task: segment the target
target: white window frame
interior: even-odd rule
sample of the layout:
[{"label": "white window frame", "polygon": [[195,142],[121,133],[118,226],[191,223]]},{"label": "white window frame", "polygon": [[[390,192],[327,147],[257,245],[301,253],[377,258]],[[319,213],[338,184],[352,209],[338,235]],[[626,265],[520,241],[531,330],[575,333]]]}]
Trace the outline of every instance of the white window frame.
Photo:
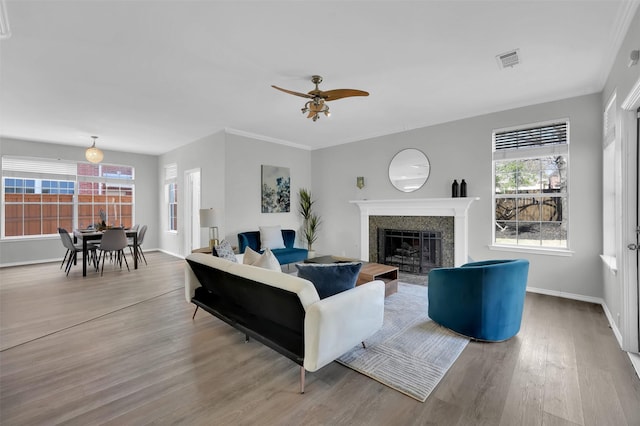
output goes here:
[{"label": "white window frame", "polygon": [[[167,219],[166,231],[173,234],[178,234],[178,214],[179,204],[178,200],[177,175],[178,170],[177,168],[177,164],[173,163],[164,166],[165,176],[165,189],[166,221]],[[175,212],[175,229],[172,229],[173,219],[172,212]],[[174,191],[174,203],[171,202],[171,191]]]},{"label": "white window frame", "polygon": [[[552,155],[561,155],[565,157],[567,162],[566,171],[569,176],[570,170],[569,148],[570,144],[570,120],[566,118],[533,123],[492,130],[492,161],[491,186],[492,190],[491,199],[491,226],[492,234],[489,248],[495,250],[563,256],[570,256],[574,253],[571,249],[569,211],[570,187],[570,179],[567,175],[566,192],[554,193],[566,200],[566,211],[563,211],[563,220],[566,224],[567,240],[567,247],[540,246],[496,243],[496,199],[501,198],[497,196],[495,188],[496,172],[496,162],[506,160],[517,160],[534,159]],[[512,149],[496,150],[496,134],[549,126],[559,123],[566,123],[566,144],[556,144],[545,146]],[[534,198],[538,197],[545,198],[550,194],[541,193],[539,194],[527,194],[527,197]]]},{"label": "white window frame", "polygon": [[[130,187],[132,194],[132,222],[135,222],[135,167],[129,165],[107,164],[110,166],[131,168],[132,174],[131,178],[104,177],[87,177],[78,173],[78,165],[90,163],[45,158],[25,157],[5,155],[2,158],[2,178],[0,207],[2,211],[0,238],[4,241],[15,241],[31,239],[40,239],[59,238],[57,232],[53,234],[41,234],[10,236],[6,236],[6,223],[5,178],[14,178],[40,181],[44,180],[73,181],[74,187],[72,213],[73,229],[78,227],[79,208],[78,195],[81,182],[91,181],[102,183],[116,183],[123,187]],[[56,203],[40,203],[52,205]]]}]

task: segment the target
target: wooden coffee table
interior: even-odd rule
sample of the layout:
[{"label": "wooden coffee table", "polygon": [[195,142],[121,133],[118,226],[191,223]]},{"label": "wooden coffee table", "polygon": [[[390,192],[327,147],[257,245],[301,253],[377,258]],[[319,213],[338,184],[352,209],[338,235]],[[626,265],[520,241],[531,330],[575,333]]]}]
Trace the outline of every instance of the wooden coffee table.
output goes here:
[{"label": "wooden coffee table", "polygon": [[362,262],[362,266],[356,284],[356,286],[375,280],[382,280],[385,284],[385,297],[386,297],[397,292],[398,286],[398,267],[375,263],[366,262],[355,259],[329,255],[327,256],[321,256],[305,260],[305,263],[331,263],[354,262]]},{"label": "wooden coffee table", "polygon": [[359,274],[356,286],[368,282],[375,280],[382,280],[385,284],[385,297],[395,293],[398,291],[398,267],[375,263],[364,263]]}]

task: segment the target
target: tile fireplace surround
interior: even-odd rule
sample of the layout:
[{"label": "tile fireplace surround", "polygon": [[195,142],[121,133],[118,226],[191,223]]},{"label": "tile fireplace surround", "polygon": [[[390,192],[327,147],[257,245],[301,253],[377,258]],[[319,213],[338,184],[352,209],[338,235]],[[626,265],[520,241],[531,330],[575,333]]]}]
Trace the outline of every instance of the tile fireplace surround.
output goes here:
[{"label": "tile fireplace surround", "polygon": [[361,259],[369,259],[369,216],[454,216],[454,265],[459,266],[467,262],[468,256],[468,210],[473,201],[479,200],[479,197],[462,197],[460,198],[439,198],[417,199],[373,200],[354,200],[349,202],[359,206],[361,227],[360,235]]}]

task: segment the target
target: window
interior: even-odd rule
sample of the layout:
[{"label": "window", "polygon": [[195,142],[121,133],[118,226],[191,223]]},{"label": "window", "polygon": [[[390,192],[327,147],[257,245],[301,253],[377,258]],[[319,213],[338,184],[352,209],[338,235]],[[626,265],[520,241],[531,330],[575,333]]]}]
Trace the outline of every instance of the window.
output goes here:
[{"label": "window", "polygon": [[168,230],[170,231],[177,232],[177,223],[178,201],[178,194],[176,178],[177,178],[177,164],[172,164],[165,166],[165,179],[166,197],[168,217]]},{"label": "window", "polygon": [[92,164],[82,163],[78,168],[79,189],[78,190],[79,224],[81,228],[104,221],[108,225],[121,225],[127,227],[133,225],[133,196],[134,186],[132,182],[134,178],[134,168],[129,166]]},{"label": "window", "polygon": [[521,128],[493,131],[493,170],[495,191],[493,195],[494,217],[494,245],[568,250],[568,167],[569,121],[560,121]]},{"label": "window", "polygon": [[[86,227],[104,220],[108,224],[131,226],[133,221],[134,168],[129,166],[120,166],[103,164],[99,165],[29,158],[2,156],[2,181],[4,220],[2,226],[2,238],[33,236],[57,235],[59,227],[69,230],[78,227]],[[109,173],[114,170],[119,172],[118,177]]]},{"label": "window", "polygon": [[616,270],[616,240],[621,231],[622,216],[616,217],[616,211],[622,212],[619,194],[622,185],[620,143],[616,135],[617,110],[616,99],[616,94],[614,93],[607,104],[603,118],[603,245],[602,258],[612,270]]}]

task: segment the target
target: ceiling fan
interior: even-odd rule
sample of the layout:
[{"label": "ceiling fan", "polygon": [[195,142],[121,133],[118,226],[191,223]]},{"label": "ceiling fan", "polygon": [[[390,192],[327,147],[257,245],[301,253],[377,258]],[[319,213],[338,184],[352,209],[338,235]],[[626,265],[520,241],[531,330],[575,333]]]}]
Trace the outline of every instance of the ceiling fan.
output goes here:
[{"label": "ceiling fan", "polygon": [[311,118],[314,122],[321,118],[319,114],[324,113],[328,118],[330,115],[329,108],[326,102],[348,97],[359,96],[368,96],[369,92],[353,89],[337,89],[325,91],[320,90],[318,86],[324,79],[318,75],[312,75],[311,80],[315,85],[315,89],[305,94],[285,89],[272,85],[272,87],[283,92],[297,96],[310,99],[301,110],[303,114],[308,114],[306,118]]}]

